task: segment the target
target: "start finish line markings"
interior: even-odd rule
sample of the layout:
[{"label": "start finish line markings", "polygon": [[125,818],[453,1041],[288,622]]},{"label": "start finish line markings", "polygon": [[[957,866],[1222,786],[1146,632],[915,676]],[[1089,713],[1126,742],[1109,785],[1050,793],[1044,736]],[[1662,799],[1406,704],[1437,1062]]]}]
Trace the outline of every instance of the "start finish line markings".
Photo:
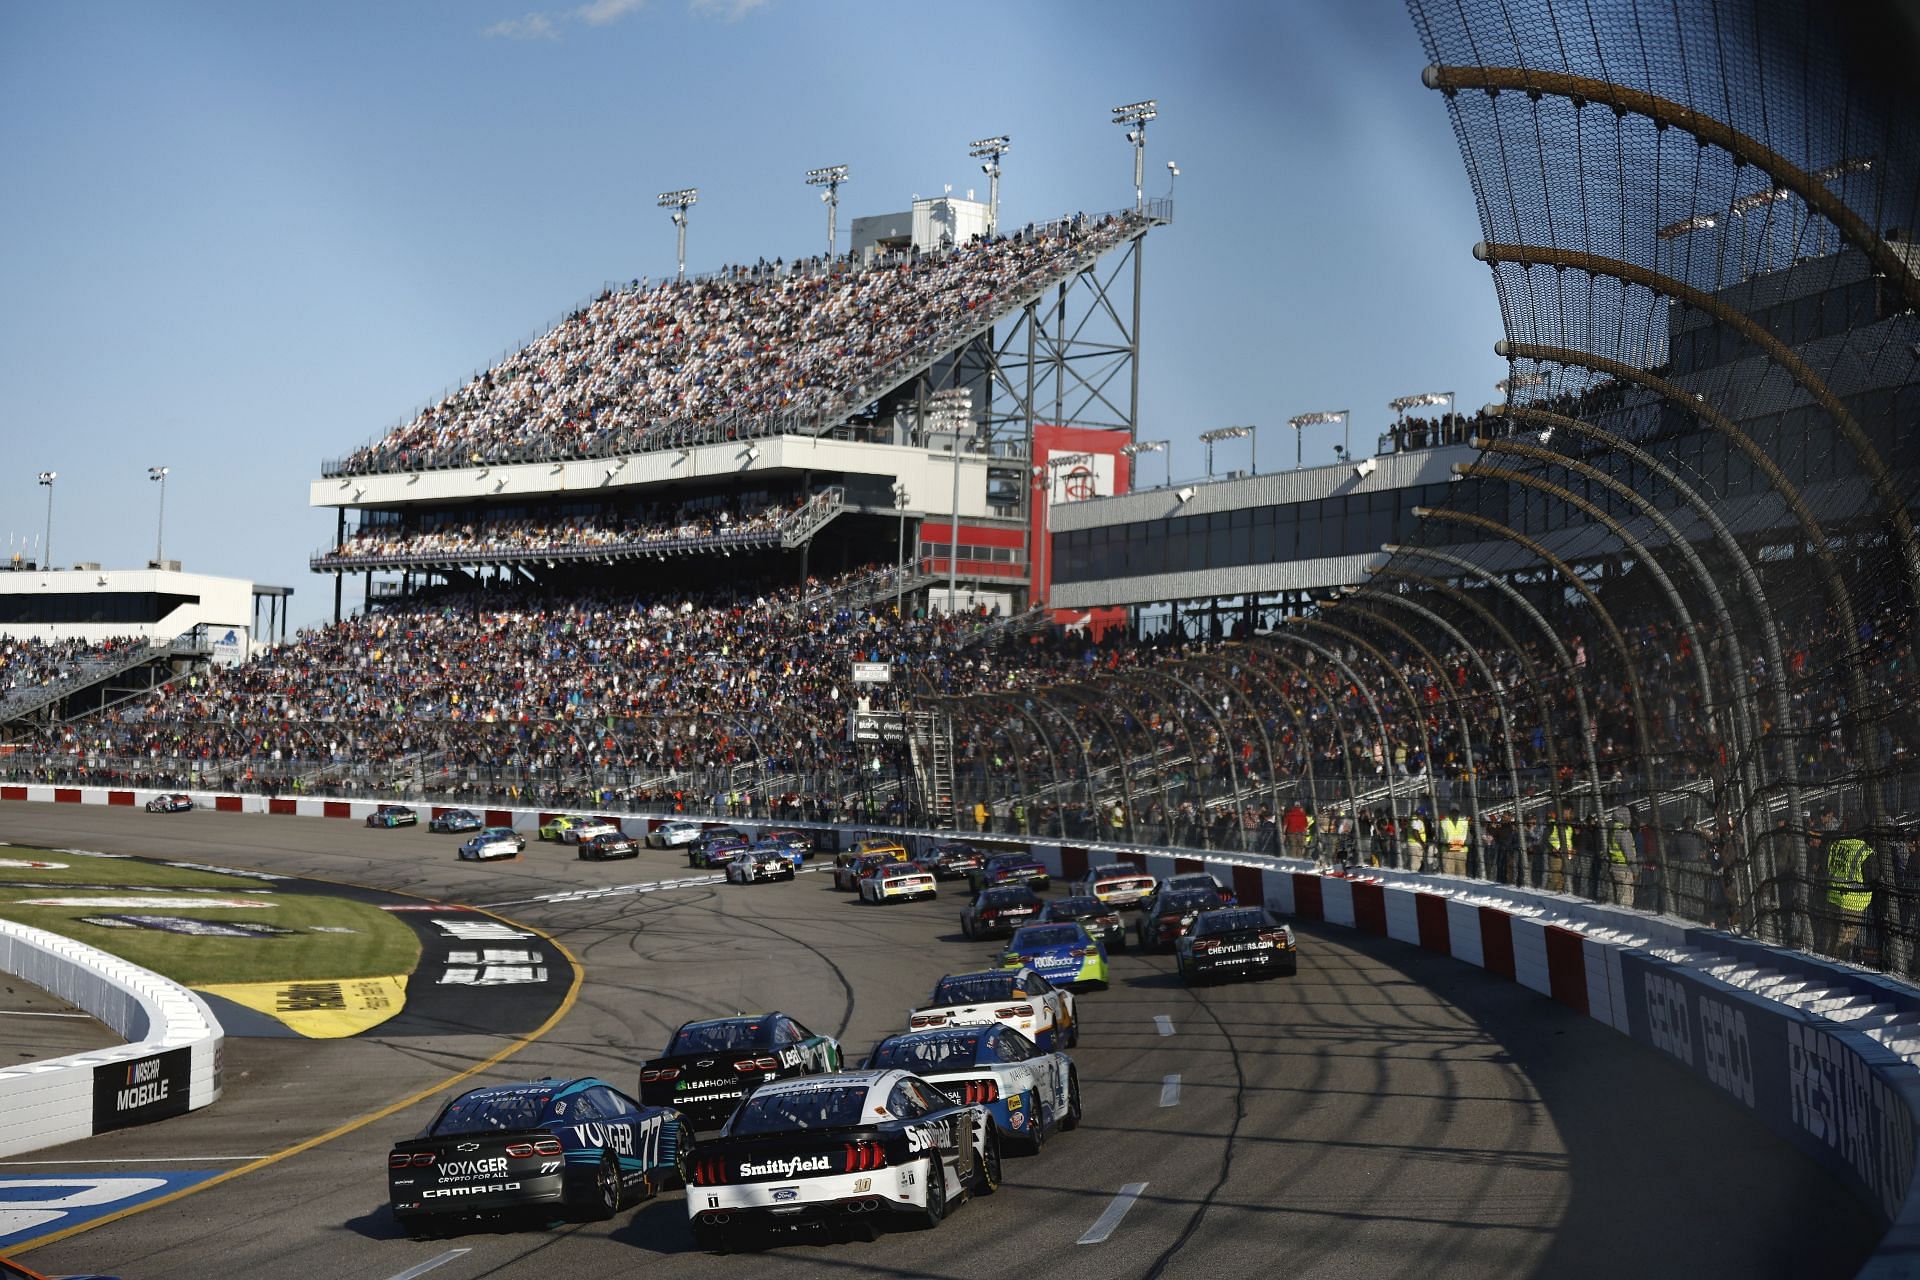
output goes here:
[{"label": "start finish line markings", "polygon": [[1080,1245],[1100,1244],[1109,1238],[1149,1184],[1145,1182],[1125,1184],[1093,1225],[1076,1241]]},{"label": "start finish line markings", "polygon": [[1154,1021],[1159,1035],[1163,1037],[1170,1037],[1176,1033],[1170,1015],[1155,1015]]}]

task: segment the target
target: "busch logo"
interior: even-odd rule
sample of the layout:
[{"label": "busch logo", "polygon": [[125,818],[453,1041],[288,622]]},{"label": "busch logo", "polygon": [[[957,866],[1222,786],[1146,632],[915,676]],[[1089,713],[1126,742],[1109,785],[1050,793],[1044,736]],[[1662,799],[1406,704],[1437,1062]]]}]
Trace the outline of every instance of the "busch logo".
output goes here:
[{"label": "busch logo", "polygon": [[1703,996],[1700,1001],[1700,1013],[1704,1062],[1709,1081],[1751,1107],[1755,1104],[1752,1055],[1744,1011]]},{"label": "busch logo", "polygon": [[790,1157],[758,1163],[744,1162],[739,1166],[739,1176],[743,1178],[772,1175],[786,1177],[801,1173],[826,1172],[831,1162],[825,1154],[808,1157]]},{"label": "busch logo", "polygon": [[1791,1020],[1787,1026],[1788,1081],[1793,1123],[1840,1158],[1870,1193],[1876,1195],[1886,1216],[1894,1218],[1903,1202],[1914,1158],[1913,1138],[1904,1103],[1873,1073],[1862,1056],[1838,1038]]},{"label": "busch logo", "polygon": [[1656,1047],[1690,1066],[1694,1063],[1688,1007],[1685,989],[1679,981],[1648,972],[1644,979],[1649,1036]]}]

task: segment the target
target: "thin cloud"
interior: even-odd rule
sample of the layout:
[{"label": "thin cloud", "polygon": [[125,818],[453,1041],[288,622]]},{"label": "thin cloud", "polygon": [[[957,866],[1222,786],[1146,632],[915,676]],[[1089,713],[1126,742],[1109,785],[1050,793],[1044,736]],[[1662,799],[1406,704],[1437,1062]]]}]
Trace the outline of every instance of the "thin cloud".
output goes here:
[{"label": "thin cloud", "polygon": [[730,23],[738,22],[767,4],[769,0],[690,0],[690,10],[698,16],[718,18]]},{"label": "thin cloud", "polygon": [[616,21],[644,7],[648,0],[591,0],[574,11],[576,16],[590,26],[603,26]]},{"label": "thin cloud", "polygon": [[559,38],[557,28],[551,16],[545,12],[535,11],[516,19],[503,20],[485,29],[483,33],[486,37],[519,40],[555,40]]}]

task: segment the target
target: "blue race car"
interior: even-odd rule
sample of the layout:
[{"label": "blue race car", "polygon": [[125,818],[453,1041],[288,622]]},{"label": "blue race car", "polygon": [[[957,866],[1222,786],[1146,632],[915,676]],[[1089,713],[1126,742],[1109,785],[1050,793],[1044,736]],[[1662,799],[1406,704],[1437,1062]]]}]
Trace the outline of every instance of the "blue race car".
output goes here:
[{"label": "blue race car", "polygon": [[365,826],[372,828],[392,828],[418,824],[418,815],[411,807],[398,805],[381,805],[366,817]]},{"label": "blue race car", "polygon": [[462,833],[481,830],[485,824],[479,815],[468,809],[458,808],[438,812],[429,820],[429,830],[436,833]]},{"label": "blue race car", "polygon": [[895,1068],[911,1071],[961,1105],[984,1104],[1007,1148],[1037,1155],[1048,1135],[1077,1127],[1082,1114],[1077,1072],[1067,1054],[1042,1050],[1016,1029],[999,1023],[980,1023],[892,1035],[880,1042],[866,1060],[866,1069]]},{"label": "blue race car", "polygon": [[804,865],[804,855],[801,849],[787,839],[769,838],[756,841],[749,847],[749,851],[757,855],[765,854],[786,858],[797,871]]},{"label": "blue race car", "polygon": [[1080,923],[1030,923],[1016,930],[1001,958],[1000,967],[1008,969],[1032,968],[1054,985],[1071,989],[1105,988],[1110,980],[1106,951]]},{"label": "blue race car", "polygon": [[736,833],[729,833],[709,835],[700,842],[688,848],[688,863],[690,867],[711,869],[722,867],[733,859],[735,855],[749,847],[749,839]]},{"label": "blue race car", "polygon": [[389,1156],[390,1206],[397,1220],[416,1236],[425,1236],[449,1220],[527,1209],[555,1209],[576,1220],[601,1220],[668,1187],[684,1186],[693,1132],[677,1109],[644,1106],[596,1077],[571,1080],[552,1079],[471,1089],[448,1102],[418,1138],[395,1144]]}]

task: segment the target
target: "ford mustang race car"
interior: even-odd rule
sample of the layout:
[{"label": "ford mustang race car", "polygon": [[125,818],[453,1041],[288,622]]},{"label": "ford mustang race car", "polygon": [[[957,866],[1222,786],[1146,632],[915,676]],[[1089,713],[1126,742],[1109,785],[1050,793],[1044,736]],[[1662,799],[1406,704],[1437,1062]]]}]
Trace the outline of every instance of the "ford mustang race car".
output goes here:
[{"label": "ford mustang race car", "polygon": [[1154,892],[1156,884],[1154,877],[1127,863],[1114,863],[1095,868],[1071,887],[1075,894],[1092,897],[1110,907],[1121,909],[1142,907]]},{"label": "ford mustang race car", "polygon": [[1189,935],[1176,943],[1178,970],[1182,980],[1190,985],[1231,976],[1253,976],[1294,975],[1297,971],[1297,952],[1293,929],[1274,920],[1263,907],[1237,907],[1208,912],[1200,916]]},{"label": "ford mustang race car", "polygon": [[1003,1024],[978,1024],[899,1034],[883,1039],[864,1063],[868,1069],[909,1069],[959,1103],[985,1105],[1006,1148],[1036,1155],[1049,1135],[1077,1127],[1082,1113],[1077,1070],[1064,1053],[1042,1051],[1021,1033]]},{"label": "ford mustang race car", "polygon": [[393,828],[418,824],[418,815],[411,807],[396,805],[382,805],[366,817],[366,827]]},{"label": "ford mustang race car", "polygon": [[145,807],[148,812],[157,813],[171,813],[193,811],[194,803],[190,796],[184,793],[172,793],[157,796],[147,802]]},{"label": "ford mustang race car", "polygon": [[432,816],[429,822],[429,831],[437,833],[461,833],[481,830],[484,825],[482,818],[470,810],[461,808],[442,811]]},{"label": "ford mustang race car", "polygon": [[1071,923],[1028,924],[1016,930],[1001,958],[1001,968],[1031,967],[1056,985],[1072,989],[1105,988],[1109,981],[1108,961],[1104,951],[1082,925]]},{"label": "ford mustang race car", "polygon": [[796,829],[770,829],[763,834],[762,840],[779,842],[798,854],[803,862],[812,858],[815,852],[815,842],[812,834]]},{"label": "ford mustang race car", "polygon": [[1148,904],[1136,926],[1139,946],[1146,951],[1167,951],[1172,949],[1176,941],[1187,934],[1201,914],[1223,908],[1216,893],[1205,889],[1189,889],[1170,892],[1157,892]]},{"label": "ford mustang race car", "polygon": [[969,886],[976,891],[997,886],[1024,884],[1037,891],[1048,889],[1050,877],[1045,865],[1026,854],[1003,854],[990,857],[979,867],[967,873]]},{"label": "ford mustang race car", "polygon": [[837,856],[832,873],[834,888],[839,891],[858,892],[861,881],[880,868],[886,866],[910,864],[899,863],[889,854],[872,854],[851,856],[844,852]]},{"label": "ford mustang race car", "polygon": [[756,847],[739,850],[725,866],[725,877],[728,883],[749,884],[763,881],[792,880],[797,874],[795,864],[783,850]]},{"label": "ford mustang race car", "polygon": [[581,859],[603,860],[638,857],[639,843],[616,829],[581,836],[577,843],[577,857]]},{"label": "ford mustang race car", "polygon": [[525,848],[525,839],[512,829],[504,827],[492,827],[483,830],[459,846],[458,855],[460,859],[482,861],[517,857]]},{"label": "ford mustang race car", "polygon": [[1042,902],[1031,889],[1022,885],[990,889],[979,892],[963,911],[960,918],[963,935],[970,940],[1011,934],[1014,929],[1036,918],[1042,909]]},{"label": "ford mustang race car", "polygon": [[940,880],[961,879],[982,866],[986,858],[982,852],[967,844],[956,842],[942,842],[930,846],[914,857],[913,861],[930,871]]},{"label": "ford mustang race car", "polygon": [[604,1219],[666,1187],[683,1184],[691,1137],[683,1118],[670,1108],[644,1107],[599,1079],[551,1080],[476,1088],[452,1098],[417,1138],[395,1144],[389,1156],[389,1202],[396,1219],[415,1235],[431,1234],[435,1221],[537,1207],[553,1207],[576,1219]]},{"label": "ford mustang race car", "polygon": [[937,887],[933,874],[913,863],[880,862],[857,881],[860,900],[874,904],[937,897]]},{"label": "ford mustang race car", "polygon": [[797,870],[804,865],[806,854],[796,842],[784,838],[764,837],[753,842],[749,847],[753,852],[784,858]]},{"label": "ford mustang race car", "polygon": [[745,836],[731,832],[722,832],[708,835],[698,842],[688,847],[688,866],[709,869],[722,866],[731,861],[736,854],[750,847],[750,842]]},{"label": "ford mustang race car", "polygon": [[937,984],[926,1006],[909,1011],[909,1030],[922,1030],[970,1023],[999,1022],[1011,1026],[1046,1050],[1070,1048],[1077,1042],[1076,1004],[1072,993],[1058,989],[1034,969],[1022,968],[948,975]]},{"label": "ford mustang race car", "polygon": [[788,1015],[775,1013],[688,1022],[678,1029],[662,1056],[645,1062],[639,1076],[640,1098],[651,1105],[668,1105],[684,1113],[695,1128],[712,1129],[724,1122],[754,1086],[781,1079],[837,1071],[842,1065],[841,1047],[834,1038],[813,1034]]},{"label": "ford mustang race car", "polygon": [[841,856],[850,858],[869,855],[884,854],[897,861],[909,861],[909,855],[905,847],[894,839],[881,837],[865,837],[855,842],[851,849]]},{"label": "ford mustang race car", "polygon": [[538,838],[544,842],[556,841],[563,844],[577,844],[584,838],[606,831],[619,831],[615,825],[600,818],[574,815],[556,815],[538,827]]},{"label": "ford mustang race car", "polygon": [[1235,905],[1237,899],[1232,890],[1221,884],[1217,878],[1207,872],[1186,873],[1168,877],[1160,882],[1160,891],[1171,892],[1186,890],[1201,890],[1214,892],[1223,906]]},{"label": "ford mustang race car", "polygon": [[677,848],[696,843],[704,833],[704,825],[697,822],[673,821],[648,834],[646,840],[650,848]]},{"label": "ford mustang race car", "polygon": [[697,1244],[720,1253],[736,1245],[761,1244],[776,1234],[825,1233],[842,1238],[858,1234],[870,1239],[885,1219],[930,1228],[971,1196],[992,1194],[1000,1182],[1000,1151],[996,1128],[982,1107],[958,1105],[930,1084],[903,1070],[874,1070],[782,1082],[757,1088],[718,1137],[700,1147],[685,1202]]},{"label": "ford mustang race car", "polygon": [[1039,916],[1039,921],[1059,923],[1078,923],[1111,954],[1126,947],[1126,932],[1117,907],[1106,905],[1089,895],[1072,895],[1048,902]]}]

